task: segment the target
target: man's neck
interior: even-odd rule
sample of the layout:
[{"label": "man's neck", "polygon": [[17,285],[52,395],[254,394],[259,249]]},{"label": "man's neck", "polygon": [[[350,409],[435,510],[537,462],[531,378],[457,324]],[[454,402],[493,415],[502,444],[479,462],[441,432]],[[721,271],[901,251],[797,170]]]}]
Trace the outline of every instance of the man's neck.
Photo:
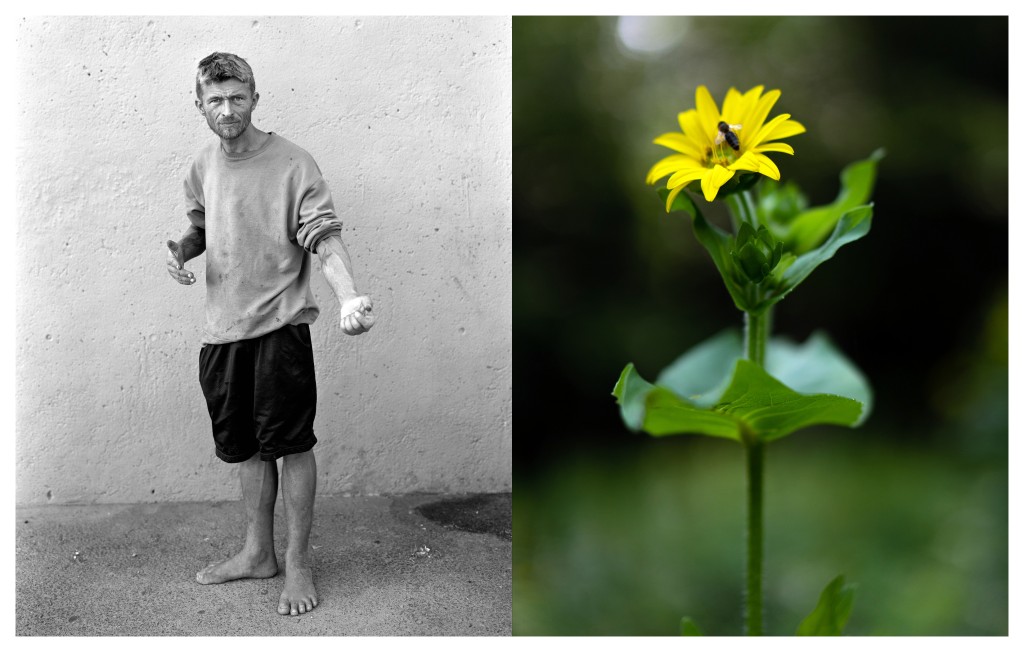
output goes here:
[{"label": "man's neck", "polygon": [[228,140],[221,138],[221,146],[223,150],[228,153],[243,153],[257,150],[264,145],[270,135],[258,129],[250,123],[246,130],[236,138]]}]

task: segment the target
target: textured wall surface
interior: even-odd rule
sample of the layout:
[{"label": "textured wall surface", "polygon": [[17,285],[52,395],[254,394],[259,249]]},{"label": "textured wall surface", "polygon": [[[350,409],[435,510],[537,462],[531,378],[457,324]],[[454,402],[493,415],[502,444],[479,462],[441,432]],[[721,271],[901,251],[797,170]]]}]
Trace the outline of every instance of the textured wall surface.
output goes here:
[{"label": "textured wall surface", "polygon": [[17,499],[18,504],[236,499],[237,468],[215,459],[205,403],[197,380],[205,287],[204,256],[185,265],[197,275],[195,287],[179,286],[165,272],[165,239],[178,239],[187,226],[181,180],[194,152],[215,137],[193,104],[195,65],[214,50],[236,52],[252,65],[261,99],[252,119],[257,127],[281,134],[313,154],[331,187],[361,291],[374,297],[378,323],[368,335],[346,337],[337,325],[338,303],[314,261],[313,289],[323,312],[312,328],[320,399],[316,425],[319,490],[322,494],[503,491],[511,488],[512,425],[511,216],[511,26],[509,18],[313,17],[309,18],[39,17],[18,20],[16,73],[19,97],[15,144],[17,157],[16,416]]}]

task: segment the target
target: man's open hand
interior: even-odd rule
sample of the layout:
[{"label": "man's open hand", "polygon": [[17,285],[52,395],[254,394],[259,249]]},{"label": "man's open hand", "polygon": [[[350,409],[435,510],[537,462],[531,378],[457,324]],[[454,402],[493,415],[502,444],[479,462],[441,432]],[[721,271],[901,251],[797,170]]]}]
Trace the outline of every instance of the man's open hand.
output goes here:
[{"label": "man's open hand", "polygon": [[375,319],[372,313],[373,304],[370,298],[363,295],[345,301],[341,306],[340,315],[341,313],[340,324],[343,331],[349,335],[357,335],[366,332],[373,326]]},{"label": "man's open hand", "polygon": [[195,278],[193,274],[184,269],[184,255],[181,246],[172,240],[167,240],[167,246],[168,250],[167,255],[167,267],[169,275],[180,284],[191,285],[195,283]]}]

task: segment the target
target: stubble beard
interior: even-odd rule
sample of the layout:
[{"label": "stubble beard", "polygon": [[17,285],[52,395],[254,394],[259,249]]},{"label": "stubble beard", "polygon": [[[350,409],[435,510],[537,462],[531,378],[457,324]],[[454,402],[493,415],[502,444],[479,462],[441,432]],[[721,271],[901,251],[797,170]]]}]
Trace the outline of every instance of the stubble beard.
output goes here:
[{"label": "stubble beard", "polygon": [[208,125],[213,132],[220,138],[224,140],[234,140],[243,134],[246,130],[250,123],[249,119],[240,117],[234,124],[224,126],[217,124],[216,120],[207,119]]}]

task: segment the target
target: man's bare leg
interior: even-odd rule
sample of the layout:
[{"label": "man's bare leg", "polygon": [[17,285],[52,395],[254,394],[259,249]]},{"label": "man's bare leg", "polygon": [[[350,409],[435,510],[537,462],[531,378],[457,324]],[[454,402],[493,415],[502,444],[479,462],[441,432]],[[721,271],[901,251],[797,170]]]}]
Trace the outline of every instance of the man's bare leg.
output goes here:
[{"label": "man's bare leg", "polygon": [[216,584],[242,578],[268,578],[276,575],[278,568],[274,548],[273,533],[274,505],[277,493],[278,477],[276,462],[262,462],[257,454],[240,464],[240,477],[247,522],[246,538],[242,550],[234,556],[224,561],[210,565],[197,573],[196,578],[200,584]]},{"label": "man's bare leg", "polygon": [[285,586],[280,599],[278,611],[281,615],[298,615],[307,613],[317,606],[318,601],[312,575],[312,556],[309,544],[316,487],[316,463],[313,451],[283,456],[282,480],[288,535],[288,543],[285,562],[286,570]]}]

